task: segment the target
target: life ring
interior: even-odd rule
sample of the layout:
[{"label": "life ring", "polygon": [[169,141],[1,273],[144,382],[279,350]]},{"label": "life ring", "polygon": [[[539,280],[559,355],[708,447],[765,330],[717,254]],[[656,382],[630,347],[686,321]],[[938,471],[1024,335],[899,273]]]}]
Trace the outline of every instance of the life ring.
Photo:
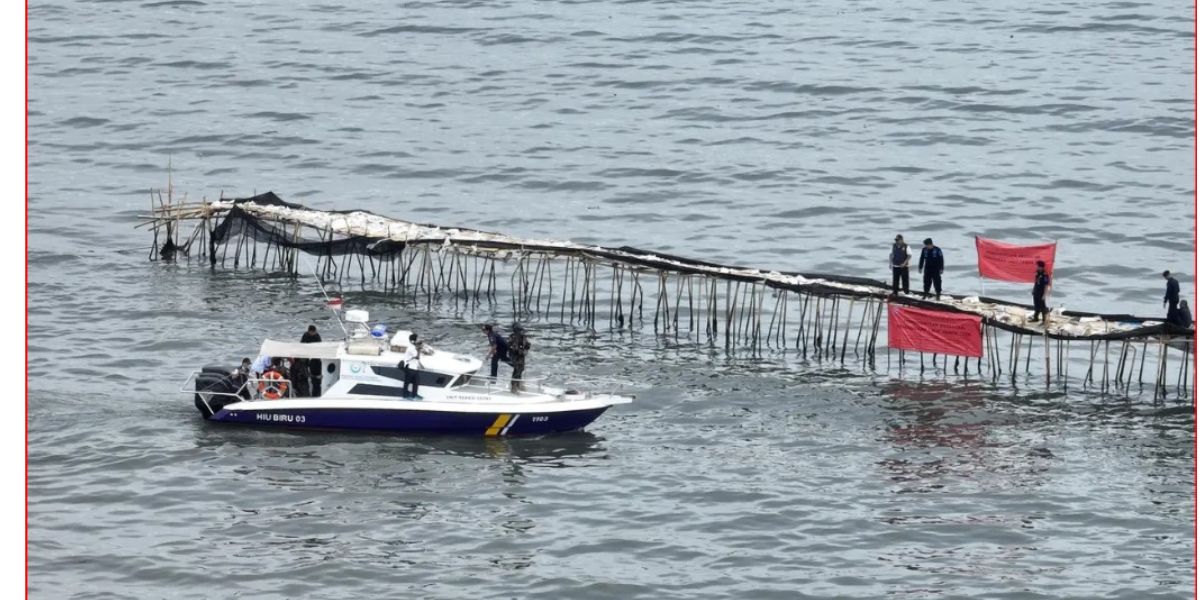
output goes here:
[{"label": "life ring", "polygon": [[288,389],[288,383],[278,371],[271,370],[262,374],[262,379],[259,383],[258,390],[263,397],[270,400],[279,399],[285,395]]}]

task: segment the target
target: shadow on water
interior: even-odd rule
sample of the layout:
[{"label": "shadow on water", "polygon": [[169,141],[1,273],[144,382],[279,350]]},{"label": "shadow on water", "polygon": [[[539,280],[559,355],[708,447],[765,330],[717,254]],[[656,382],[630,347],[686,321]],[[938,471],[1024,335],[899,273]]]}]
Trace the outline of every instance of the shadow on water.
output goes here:
[{"label": "shadow on water", "polygon": [[968,383],[891,381],[881,386],[880,403],[886,412],[881,416],[880,440],[891,448],[890,454],[877,463],[897,493],[921,493],[936,492],[952,486],[1021,487],[1036,485],[1048,467],[1046,461],[1054,458],[1054,452],[1043,444],[1032,440],[1022,408],[997,403],[998,398],[1011,401],[1011,397],[1000,395],[988,384]]},{"label": "shadow on water", "polygon": [[412,462],[426,456],[440,456],[511,460],[534,464],[551,464],[562,459],[603,457],[607,451],[603,438],[586,431],[569,432],[543,436],[519,437],[497,437],[408,434],[401,435],[378,432],[351,432],[316,430],[277,430],[202,422],[195,429],[196,448],[203,450],[260,450],[270,453],[306,454],[319,455],[322,450],[335,447],[373,450],[377,456],[403,462]]}]

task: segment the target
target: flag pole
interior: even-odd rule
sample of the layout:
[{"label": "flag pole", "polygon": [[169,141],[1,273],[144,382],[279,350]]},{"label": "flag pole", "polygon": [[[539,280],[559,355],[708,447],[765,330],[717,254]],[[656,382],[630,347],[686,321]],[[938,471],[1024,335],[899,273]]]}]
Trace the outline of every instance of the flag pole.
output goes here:
[{"label": "flag pole", "polygon": [[979,279],[979,287],[980,291],[979,295],[982,299],[985,293],[982,272],[982,268],[979,249],[979,235],[975,235],[975,244],[977,255],[977,271]]}]

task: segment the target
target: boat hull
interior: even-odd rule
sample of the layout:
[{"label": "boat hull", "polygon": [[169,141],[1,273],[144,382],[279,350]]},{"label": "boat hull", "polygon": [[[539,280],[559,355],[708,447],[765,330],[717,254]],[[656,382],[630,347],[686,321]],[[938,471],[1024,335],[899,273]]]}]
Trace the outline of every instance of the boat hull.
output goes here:
[{"label": "boat hull", "polygon": [[492,436],[535,435],[579,430],[587,426],[607,410],[608,406],[548,412],[464,412],[366,408],[243,408],[233,405],[218,411],[210,417],[210,421],[279,428],[381,431],[404,433],[429,433]]}]

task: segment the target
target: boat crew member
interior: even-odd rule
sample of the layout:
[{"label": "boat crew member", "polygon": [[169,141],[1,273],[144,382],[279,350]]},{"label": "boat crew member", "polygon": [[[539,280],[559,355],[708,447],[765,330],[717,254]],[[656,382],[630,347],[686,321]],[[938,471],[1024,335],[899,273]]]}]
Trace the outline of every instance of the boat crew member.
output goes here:
[{"label": "boat crew member", "polygon": [[272,361],[271,357],[264,355],[259,355],[252,364],[251,369],[251,373],[255,378],[259,377],[270,368]]},{"label": "boat crew member", "polygon": [[308,376],[309,372],[306,359],[300,358],[289,359],[291,365],[292,381],[294,388],[294,394],[298,397],[306,397],[310,396],[310,392]]},{"label": "boat crew member", "polygon": [[[403,371],[404,378],[403,391],[403,397],[418,400],[424,399],[418,394],[419,384],[419,371],[421,367],[420,358],[421,343],[418,339],[417,334],[413,333],[409,337],[409,343],[398,365]],[[411,393],[409,390],[411,384]]]},{"label": "boat crew member", "polygon": [[250,399],[250,392],[246,384],[251,377],[252,369],[252,362],[250,358],[246,357],[242,359],[240,366],[232,371],[230,376],[238,387],[238,394],[245,399]]},{"label": "boat crew member", "polygon": [[484,324],[482,329],[488,339],[489,345],[489,350],[488,357],[490,360],[490,377],[494,380],[498,374],[498,366],[499,362],[509,362],[508,349],[508,344],[504,337],[490,324]]},{"label": "boat crew member", "polygon": [[271,360],[271,364],[267,371],[273,371],[282,375],[284,379],[290,380],[290,373],[284,358],[276,357]]},{"label": "boat crew member", "polygon": [[292,395],[290,373],[282,358],[278,357],[271,359],[270,365],[263,372],[259,380],[258,389],[263,398],[273,400]]},{"label": "boat crew member", "polygon": [[941,276],[944,268],[944,262],[942,250],[933,244],[932,238],[926,238],[923,242],[924,247],[921,252],[918,269],[923,275],[923,296],[927,298],[932,284],[935,290],[937,299],[939,299],[942,288]]},{"label": "boat crew member", "polygon": [[1045,262],[1040,259],[1037,263],[1037,271],[1035,275],[1034,285],[1033,289],[1034,315],[1030,322],[1038,322],[1041,315],[1043,322],[1049,312],[1045,303],[1045,297],[1050,286],[1051,282],[1051,277],[1045,272]]},{"label": "boat crew member", "polygon": [[[305,361],[307,368],[309,390],[309,395],[313,397],[321,396],[322,391],[322,377],[323,373],[321,360],[316,358],[310,358]],[[310,325],[302,336],[301,343],[318,343],[322,341],[315,325]]]},{"label": "boat crew member", "polygon": [[889,262],[892,269],[892,295],[898,294],[902,281],[904,293],[909,293],[909,266],[911,258],[911,253],[902,235],[898,234],[895,238],[891,253]]},{"label": "boat crew member", "polygon": [[244,380],[249,377],[251,372],[252,362],[250,358],[247,357],[242,359],[240,366],[231,371],[230,376],[235,379],[240,379]]},{"label": "boat crew member", "polygon": [[513,323],[512,328],[513,332],[508,339],[508,345],[509,355],[513,369],[511,384],[511,392],[516,393],[522,389],[522,378],[525,366],[525,362],[527,354],[531,346],[522,326],[518,323]]},{"label": "boat crew member", "polygon": [[1179,283],[1171,274],[1169,270],[1165,270],[1162,274],[1167,283],[1163,303],[1167,310],[1166,321],[1173,323],[1178,323],[1178,317],[1180,289]]}]

